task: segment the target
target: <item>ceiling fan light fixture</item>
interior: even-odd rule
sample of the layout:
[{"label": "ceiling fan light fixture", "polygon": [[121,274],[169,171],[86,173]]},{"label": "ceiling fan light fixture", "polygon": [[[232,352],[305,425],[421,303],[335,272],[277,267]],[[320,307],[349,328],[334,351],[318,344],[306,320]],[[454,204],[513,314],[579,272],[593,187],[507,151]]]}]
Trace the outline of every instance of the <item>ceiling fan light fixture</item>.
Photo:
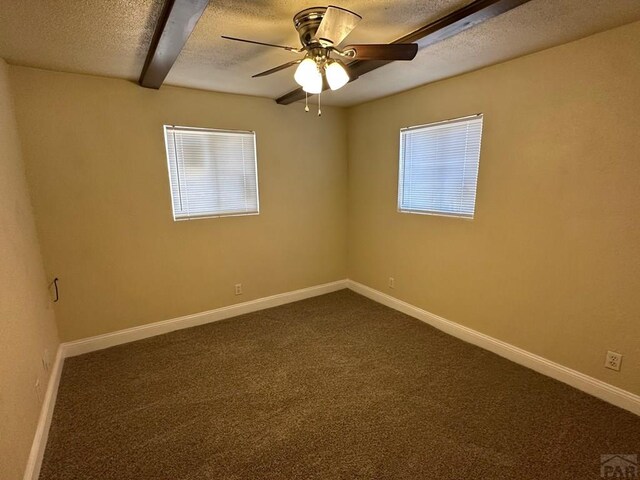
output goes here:
[{"label": "ceiling fan light fixture", "polygon": [[317,82],[317,77],[320,77],[321,82],[321,75],[318,69],[316,62],[310,57],[306,57],[299,65],[296,70],[294,76],[295,81],[301,86],[304,87],[309,84]]},{"label": "ceiling fan light fixture", "polygon": [[350,79],[349,75],[341,61],[337,60],[332,60],[325,66],[327,81],[331,90],[337,90],[344,86]]},{"label": "ceiling fan light fixture", "polygon": [[[343,8],[330,5],[326,7],[313,7],[304,9],[295,15],[293,21],[301,44],[299,48],[234,37],[223,36],[224,39],[281,49],[298,54],[304,52],[304,57],[296,59],[257,74],[253,78],[267,76],[297,65],[294,78],[301,88],[277,99],[277,103],[290,103],[296,99],[306,98],[308,93],[319,94],[326,88],[336,91],[351,81],[350,72],[358,71],[364,73],[381,65],[397,60],[410,61],[417,55],[419,45],[415,43],[352,44],[340,47],[343,41],[354,29],[362,17],[356,13]],[[342,61],[331,57],[334,53],[347,61],[355,60],[359,67],[361,61],[377,61],[378,63],[361,69],[349,63],[348,67]],[[423,28],[403,37],[407,39],[423,37],[431,32],[431,23]],[[472,10],[470,14],[464,11],[464,20],[481,10]],[[484,3],[480,0],[475,0],[479,8],[485,9]],[[445,23],[435,31],[453,25],[453,23]],[[491,5],[497,1],[511,2],[511,0],[491,0]],[[517,5],[524,0],[514,0]],[[461,15],[462,9],[455,12]],[[457,15],[455,22],[459,21]]]}]

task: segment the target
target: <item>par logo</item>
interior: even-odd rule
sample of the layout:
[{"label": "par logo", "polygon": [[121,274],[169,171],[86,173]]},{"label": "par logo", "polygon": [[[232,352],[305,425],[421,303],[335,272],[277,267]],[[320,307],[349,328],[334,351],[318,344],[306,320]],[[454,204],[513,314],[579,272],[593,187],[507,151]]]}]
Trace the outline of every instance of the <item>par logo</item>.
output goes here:
[{"label": "par logo", "polygon": [[638,472],[638,454],[607,454],[605,455],[601,455],[601,477],[605,479],[637,480],[640,479]]}]

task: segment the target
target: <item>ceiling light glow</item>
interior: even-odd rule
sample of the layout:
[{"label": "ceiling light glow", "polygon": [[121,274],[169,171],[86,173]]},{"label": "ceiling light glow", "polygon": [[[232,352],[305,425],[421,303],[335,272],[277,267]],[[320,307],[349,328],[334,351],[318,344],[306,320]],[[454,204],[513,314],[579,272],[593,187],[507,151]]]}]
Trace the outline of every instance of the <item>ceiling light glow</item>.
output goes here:
[{"label": "ceiling light glow", "polygon": [[317,83],[317,77],[320,77],[320,83],[322,80],[321,75],[319,71],[316,63],[312,58],[306,57],[298,66],[294,75],[294,79],[300,86],[304,87],[308,85]]},{"label": "ceiling light glow", "polygon": [[338,60],[331,60],[326,66],[326,75],[327,81],[329,85],[332,90],[337,90],[342,87],[349,82],[350,78],[343,64]]},{"label": "ceiling light glow", "polygon": [[313,94],[318,94],[322,92],[323,88],[323,79],[322,75],[318,69],[316,68],[317,75],[311,76],[308,79],[305,85],[303,85],[303,90],[308,93]]}]

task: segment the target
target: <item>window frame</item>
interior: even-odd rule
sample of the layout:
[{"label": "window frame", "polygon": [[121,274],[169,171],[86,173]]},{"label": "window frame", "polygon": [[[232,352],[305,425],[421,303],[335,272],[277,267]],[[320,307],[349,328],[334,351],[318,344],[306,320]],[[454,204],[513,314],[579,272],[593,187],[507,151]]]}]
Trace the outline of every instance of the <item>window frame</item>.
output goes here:
[{"label": "window frame", "polygon": [[[240,130],[224,129],[205,127],[196,127],[167,124],[163,124],[163,139],[165,146],[165,152],[169,185],[169,190],[172,214],[174,222],[230,217],[255,216],[260,215],[260,200],[259,189],[258,166],[257,141],[257,135],[255,131],[251,130]],[[234,134],[251,134],[253,138],[253,142],[255,169],[256,201],[256,212],[246,212],[215,214],[208,214],[178,217],[177,218],[173,198],[174,196],[172,176],[172,168],[167,137],[169,128],[173,130],[174,140],[174,148],[175,146],[175,130],[182,130],[206,133],[212,132]],[[173,155],[176,156],[176,169],[179,173],[179,168],[177,164],[177,157],[174,151]],[[180,196],[180,191],[177,195]]]},{"label": "window frame", "polygon": [[[480,158],[482,147],[482,136],[484,125],[484,113],[477,113],[469,115],[423,124],[409,126],[401,128],[399,134],[399,152],[397,194],[397,212],[401,213],[455,218],[464,220],[473,221],[476,214],[476,209],[478,185],[479,176]],[[476,176],[474,200],[474,209],[472,214],[452,213],[437,211],[402,208],[402,193],[404,189],[403,178],[402,174],[404,170],[404,153],[403,132],[435,126],[469,121],[478,118],[481,120],[480,142],[478,156],[478,171]]]}]

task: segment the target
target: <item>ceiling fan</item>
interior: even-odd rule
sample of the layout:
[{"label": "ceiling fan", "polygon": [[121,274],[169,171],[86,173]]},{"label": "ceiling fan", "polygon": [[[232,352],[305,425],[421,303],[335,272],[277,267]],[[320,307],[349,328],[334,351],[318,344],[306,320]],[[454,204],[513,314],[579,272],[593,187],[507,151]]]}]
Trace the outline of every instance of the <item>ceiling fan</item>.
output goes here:
[{"label": "ceiling fan", "polygon": [[298,64],[294,78],[306,93],[321,94],[325,80],[331,90],[337,90],[350,81],[347,67],[343,61],[358,60],[413,60],[419,47],[416,43],[382,44],[355,44],[338,47],[363,17],[342,7],[330,6],[327,7],[314,7],[302,10],[292,18],[302,46],[298,48],[226,36],[221,38],[283,49],[296,54],[305,53],[304,57],[286,63],[257,74],[252,77],[263,77]]}]

